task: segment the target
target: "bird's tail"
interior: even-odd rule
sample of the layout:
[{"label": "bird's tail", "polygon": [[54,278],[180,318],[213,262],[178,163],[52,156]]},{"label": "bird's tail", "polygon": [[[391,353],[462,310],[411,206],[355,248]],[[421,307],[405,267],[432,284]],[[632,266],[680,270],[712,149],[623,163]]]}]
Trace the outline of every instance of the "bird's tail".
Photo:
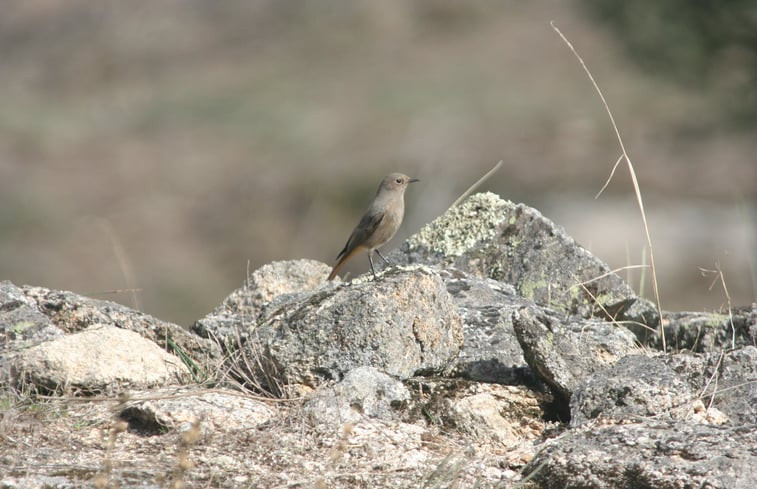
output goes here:
[{"label": "bird's tail", "polygon": [[352,258],[355,254],[364,249],[365,248],[361,246],[357,246],[349,252],[342,255],[338,259],[327,279],[329,281],[333,280],[336,276],[339,270],[345,262]]}]

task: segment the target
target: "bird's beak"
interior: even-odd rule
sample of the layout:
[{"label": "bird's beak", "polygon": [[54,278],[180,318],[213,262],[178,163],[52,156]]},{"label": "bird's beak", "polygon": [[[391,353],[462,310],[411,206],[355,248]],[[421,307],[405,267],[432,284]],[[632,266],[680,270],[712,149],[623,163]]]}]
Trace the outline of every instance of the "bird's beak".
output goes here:
[{"label": "bird's beak", "polygon": [[413,178],[409,179],[408,183],[419,182],[420,180],[416,178]]}]

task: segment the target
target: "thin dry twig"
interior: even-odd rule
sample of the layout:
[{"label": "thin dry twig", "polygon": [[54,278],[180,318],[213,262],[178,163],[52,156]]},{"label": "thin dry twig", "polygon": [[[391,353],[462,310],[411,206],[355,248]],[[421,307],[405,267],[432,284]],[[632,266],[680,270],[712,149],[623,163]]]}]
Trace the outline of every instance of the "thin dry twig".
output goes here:
[{"label": "thin dry twig", "polygon": [[[757,384],[757,379],[751,379],[743,382],[726,387],[722,388],[718,388],[713,391],[712,395],[721,395],[726,392],[752,385],[753,384]],[[701,398],[706,392],[703,391],[699,397]]]},{"label": "thin dry twig", "polygon": [[627,266],[616,268],[598,276],[594,277],[582,282],[576,284],[571,287],[573,287],[581,285],[585,285],[603,278],[610,275],[615,274],[620,271],[627,270],[643,268],[647,268],[649,265],[627,265]]},{"label": "thin dry twig", "polygon": [[710,285],[708,290],[712,290],[716,282],[720,281],[727,301],[728,316],[732,334],[731,343],[731,348],[735,349],[736,329],[733,320],[733,315],[731,298],[725,281],[723,272],[718,259],[715,264],[716,270],[711,270],[705,269],[700,267],[700,271],[704,274],[715,274],[716,276],[712,283]]},{"label": "thin dry twig", "polygon": [[[600,309],[610,321],[610,322],[616,326],[622,326],[622,324],[616,320],[614,316],[598,301],[596,296],[586,287],[585,283],[589,283],[587,282],[581,283],[577,281],[576,277],[573,277],[576,282],[575,286],[581,287],[584,291]],[[656,330],[642,323],[631,321],[623,321],[623,323],[628,324],[633,324],[649,330],[653,332]]]},{"label": "thin dry twig", "polygon": [[481,185],[493,175],[503,164],[503,160],[500,160],[497,164],[477,181],[464,192],[450,207],[455,207],[472,193],[477,188]]},{"label": "thin dry twig", "polygon": [[142,306],[139,294],[136,292],[142,290],[137,285],[135,272],[127,253],[110,220],[104,218],[92,217],[92,221],[101,229],[110,242],[112,251],[127,286],[123,289],[129,292],[133,308],[140,311],[142,310]]},{"label": "thin dry twig", "polygon": [[612,169],[610,174],[607,179],[605,183],[599,191],[595,196],[595,199],[599,198],[611,181],[619,164],[623,161],[624,156],[622,155],[621,154]]},{"label": "thin dry twig", "polygon": [[715,385],[707,407],[707,411],[711,408],[714,401],[715,395],[717,391],[717,383],[719,374],[719,370],[723,359],[726,353],[721,353],[718,358],[712,375],[708,380],[702,390],[698,397],[701,398],[704,396],[712,382],[714,381]]},{"label": "thin dry twig", "polygon": [[639,185],[634,168],[626,149],[613,115],[605,98],[599,86],[583,60],[571,43],[563,34],[552,21],[550,23],[552,27],[574,54],[592,83],[602,102],[607,113],[619,144],[622,154],[612,171],[610,177],[611,179],[619,162],[624,158],[627,163],[641,215],[647,241],[649,247],[650,261],[652,276],[653,289],[659,317],[659,331],[661,338],[662,346],[662,350],[666,352],[666,340],[663,325],[663,314],[659,294],[654,255],[651,237]]}]

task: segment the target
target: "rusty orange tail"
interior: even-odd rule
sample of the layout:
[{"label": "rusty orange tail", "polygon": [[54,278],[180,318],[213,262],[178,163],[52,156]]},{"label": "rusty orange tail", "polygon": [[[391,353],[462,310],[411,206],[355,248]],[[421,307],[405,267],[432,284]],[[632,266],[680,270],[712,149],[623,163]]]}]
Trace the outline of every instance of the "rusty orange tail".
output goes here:
[{"label": "rusty orange tail", "polygon": [[339,258],[337,262],[332,269],[332,270],[327,279],[329,281],[333,280],[336,276],[338,272],[342,265],[350,259],[357,253],[365,249],[365,248],[361,246],[357,246],[351,251],[340,258]]}]

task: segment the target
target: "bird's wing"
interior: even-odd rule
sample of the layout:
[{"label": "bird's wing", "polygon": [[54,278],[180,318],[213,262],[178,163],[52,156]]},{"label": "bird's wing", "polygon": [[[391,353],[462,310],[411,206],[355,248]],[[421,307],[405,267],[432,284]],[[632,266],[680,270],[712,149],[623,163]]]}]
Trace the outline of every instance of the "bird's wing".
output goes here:
[{"label": "bird's wing", "polygon": [[367,240],[374,232],[383,220],[385,216],[385,213],[375,213],[368,211],[363,216],[358,224],[353,231],[344,247],[337,257],[338,260],[345,256],[349,255],[353,250],[367,241]]}]

